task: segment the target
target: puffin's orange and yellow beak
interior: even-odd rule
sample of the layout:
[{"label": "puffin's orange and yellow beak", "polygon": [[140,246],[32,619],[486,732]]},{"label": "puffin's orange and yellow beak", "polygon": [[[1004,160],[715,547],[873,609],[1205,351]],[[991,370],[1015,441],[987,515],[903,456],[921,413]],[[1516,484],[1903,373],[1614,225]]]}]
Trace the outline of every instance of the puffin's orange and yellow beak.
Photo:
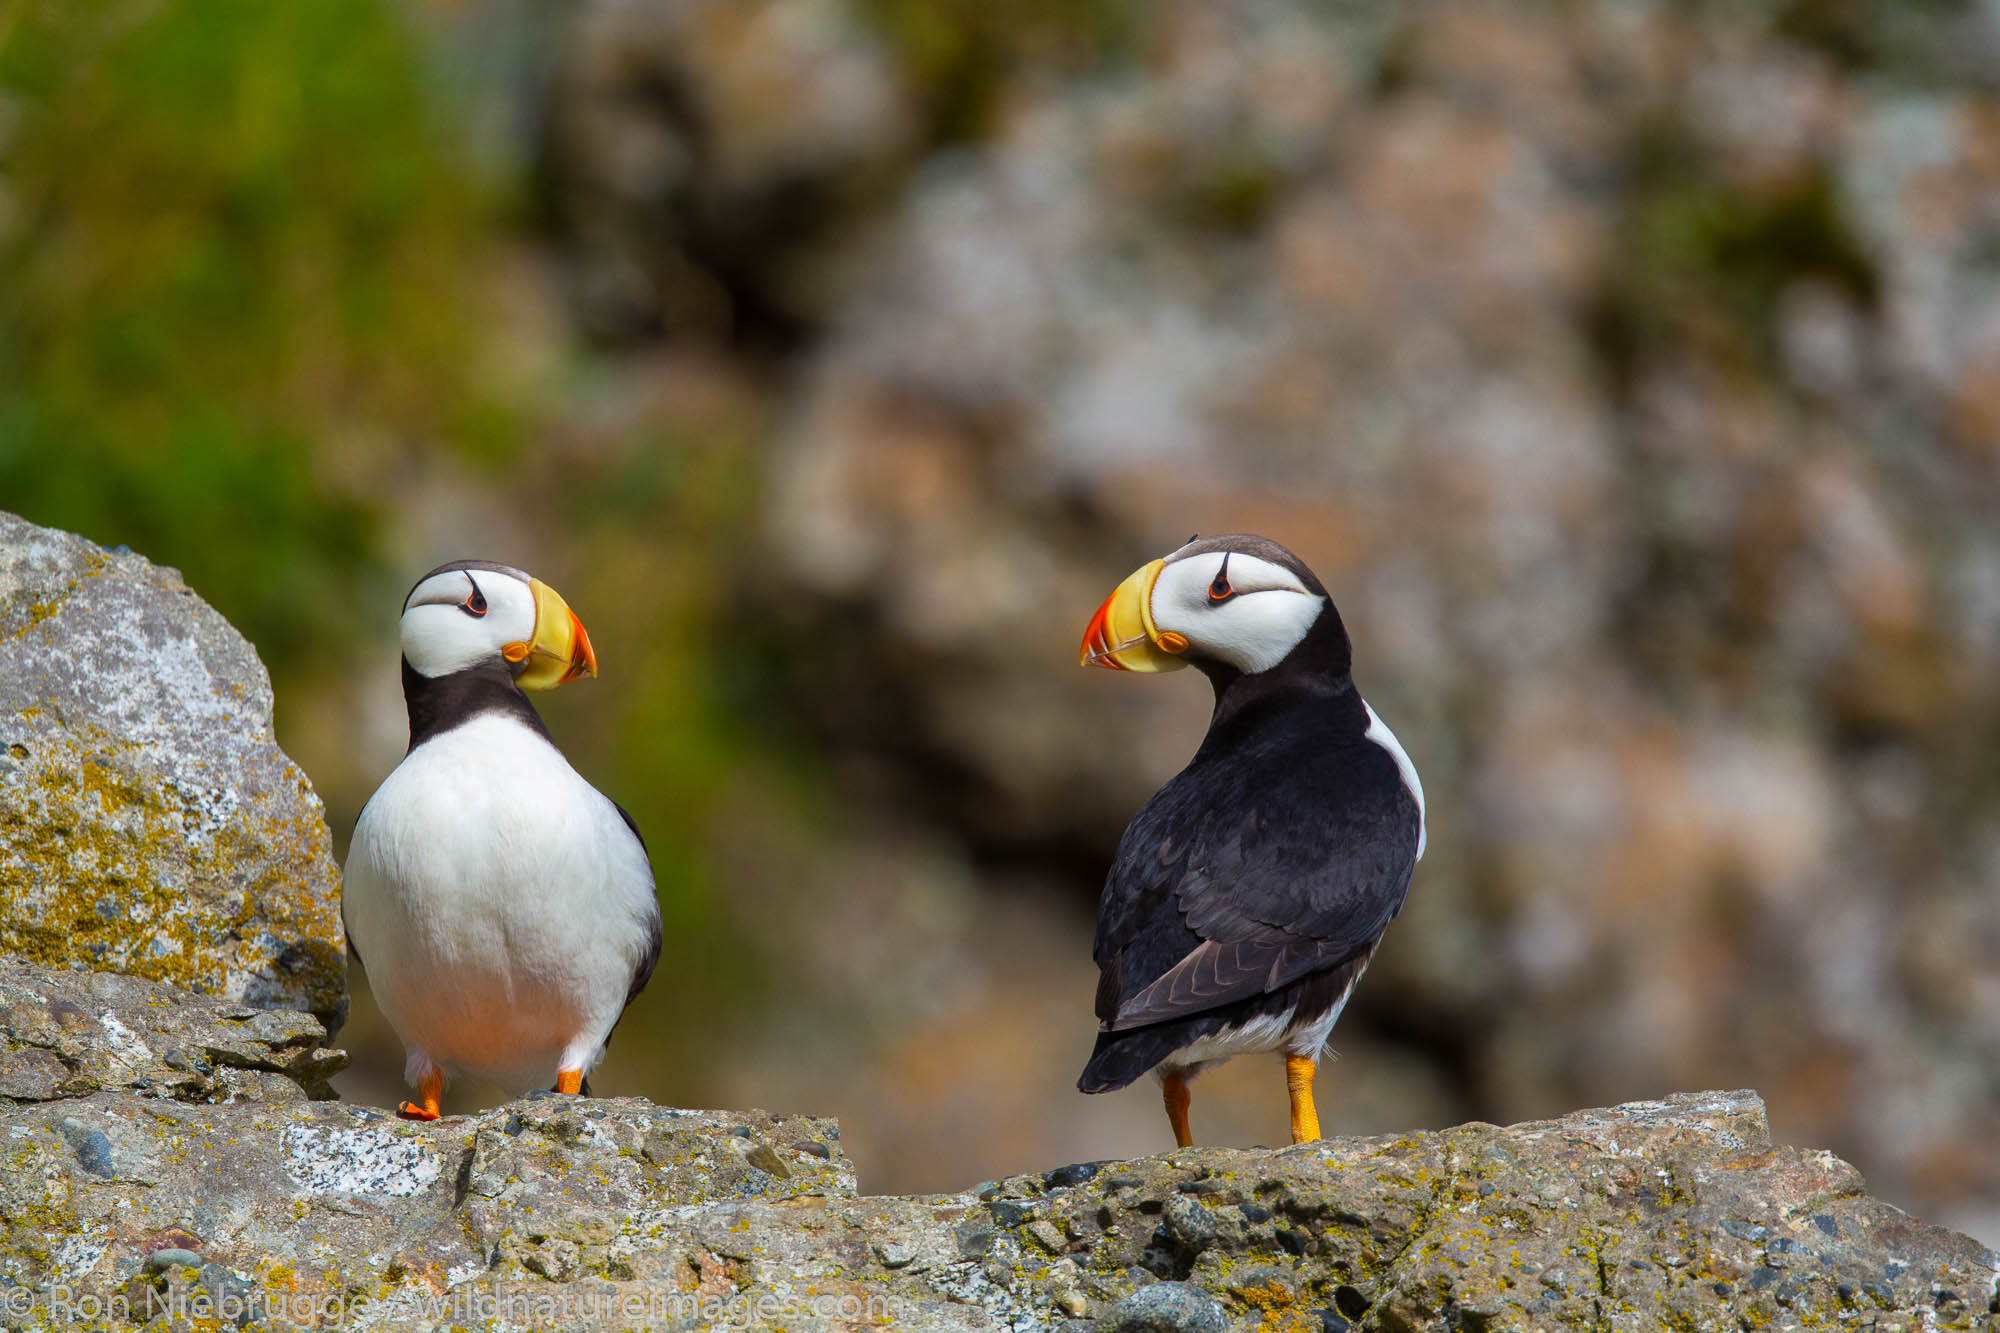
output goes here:
[{"label": "puffin's orange and yellow beak", "polygon": [[536,610],[532,641],[508,643],[502,651],[509,661],[527,661],[526,667],[515,680],[522,689],[549,689],[585,676],[597,676],[596,659],[586,630],[558,593],[538,579],[530,579]]},{"label": "puffin's orange and yellow beak", "polygon": [[1187,640],[1177,633],[1159,631],[1151,614],[1151,596],[1165,561],[1156,558],[1125,579],[1102,604],[1089,623],[1080,649],[1079,664],[1156,674],[1188,665],[1180,655],[1187,649]]}]

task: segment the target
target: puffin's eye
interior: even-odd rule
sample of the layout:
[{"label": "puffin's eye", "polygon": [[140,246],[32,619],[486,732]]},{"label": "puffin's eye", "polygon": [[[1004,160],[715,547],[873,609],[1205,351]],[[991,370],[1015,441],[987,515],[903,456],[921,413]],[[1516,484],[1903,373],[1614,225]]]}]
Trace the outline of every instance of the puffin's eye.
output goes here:
[{"label": "puffin's eye", "polygon": [[487,601],[475,584],[472,592],[460,606],[466,613],[476,618],[482,617],[487,613],[488,607]]},{"label": "puffin's eye", "polygon": [[1208,588],[1208,597],[1212,603],[1225,601],[1234,595],[1235,591],[1227,576],[1228,553],[1225,553],[1224,559],[1215,577]]}]

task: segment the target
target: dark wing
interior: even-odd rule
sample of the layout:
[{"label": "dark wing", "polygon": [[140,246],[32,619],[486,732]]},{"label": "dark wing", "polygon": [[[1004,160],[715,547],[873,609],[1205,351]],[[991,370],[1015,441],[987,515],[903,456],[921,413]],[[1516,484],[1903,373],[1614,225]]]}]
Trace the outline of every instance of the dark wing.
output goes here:
[{"label": "dark wing", "polygon": [[[656,901],[649,919],[649,937],[647,946],[635,969],[624,1004],[627,1008],[648,983],[656,968],[663,945],[663,925]],[[613,801],[614,807],[649,859],[649,851],[634,819],[624,807]]]},{"label": "dark wing", "polygon": [[649,856],[649,850],[646,845],[643,837],[633,817],[624,807],[614,801],[614,808],[640,845],[642,850]]},{"label": "dark wing", "polygon": [[348,927],[345,915],[345,895],[343,891],[340,913],[343,933],[347,955],[357,963],[362,962],[361,956],[354,944],[351,931]]},{"label": "dark wing", "polygon": [[1389,754],[1368,741],[1332,745],[1308,736],[1246,750],[1232,757],[1192,765],[1151,799],[1127,830],[1106,883],[1094,953],[1102,971],[1096,1009],[1104,1031],[1118,1031],[1188,1017],[1281,988],[1308,975],[1340,964],[1369,948],[1401,908],[1414,864],[1419,827],[1416,806]]},{"label": "dark wing", "polygon": [[656,909],[649,921],[650,930],[647,948],[635,969],[624,1004],[628,1008],[633,1001],[649,982],[656,968],[663,947],[663,930],[661,917]]}]

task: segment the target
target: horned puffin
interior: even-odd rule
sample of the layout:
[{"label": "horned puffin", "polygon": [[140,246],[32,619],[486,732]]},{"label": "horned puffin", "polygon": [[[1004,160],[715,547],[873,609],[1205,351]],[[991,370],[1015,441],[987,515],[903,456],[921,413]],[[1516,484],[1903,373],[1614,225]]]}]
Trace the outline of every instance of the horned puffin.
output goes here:
[{"label": "horned puffin", "polygon": [[359,815],[344,872],[343,917],[351,947],[366,969],[376,999],[407,1050],[405,1075],[420,1097],[398,1107],[405,1119],[436,1120],[445,1077],[462,1073],[518,1094],[541,1086],[578,1094],[624,1009],[650,979],[662,945],[662,926],[648,854],[631,816],[577,773],[558,750],[524,691],[548,689],[597,672],[594,652],[582,624],[555,590],[517,568],[486,561],[461,559],[424,574],[402,604],[402,680],[410,730],[408,750]]},{"label": "horned puffin", "polygon": [[1318,1055],[1391,920],[1399,913],[1426,840],[1423,788],[1409,756],[1354,685],[1349,637],[1325,588],[1291,551],[1262,536],[1231,534],[1192,541],[1125,579],[1091,618],[1079,655],[1082,664],[1141,673],[1196,666],[1214,686],[1215,707],[1208,731],[1190,763],[1144,804],[1120,840],[1102,892],[1093,955],[1101,971],[1096,1003],[1100,1032],[1077,1086],[1084,1094],[1117,1090],[1151,1069],[1161,1078],[1164,1104],[1179,1147],[1191,1146],[1188,1082],[1201,1070],[1236,1055],[1276,1051],[1285,1057],[1293,1143],[1320,1138],[1312,1085]]}]

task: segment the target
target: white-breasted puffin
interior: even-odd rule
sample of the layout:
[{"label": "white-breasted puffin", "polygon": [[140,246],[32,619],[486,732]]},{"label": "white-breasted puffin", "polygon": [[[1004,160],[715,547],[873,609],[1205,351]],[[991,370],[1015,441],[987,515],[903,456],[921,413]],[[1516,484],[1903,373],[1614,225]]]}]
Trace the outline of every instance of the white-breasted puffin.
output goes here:
[{"label": "white-breasted puffin", "polygon": [[585,628],[559,595],[541,581],[504,564],[468,559],[443,565],[417,581],[401,615],[402,678],[410,730],[407,755],[367,802],[357,822],[344,872],[343,915],[350,944],[366,969],[375,998],[407,1049],[406,1075],[421,1099],[398,1107],[404,1118],[435,1120],[446,1074],[467,1074],[517,1094],[541,1086],[578,1094],[623,1011],[651,977],[662,945],[662,925],[648,855],[630,815],[577,774],[553,742],[523,690],[548,689],[597,672]]},{"label": "white-breasted puffin", "polygon": [[1335,607],[1319,581],[1291,551],[1261,536],[1231,534],[1191,542],[1134,572],[1111,594],[1088,625],[1079,659],[1084,664],[1143,673],[1198,667],[1214,687],[1215,707],[1208,731],[1190,764],[1148,800],[1124,832],[1103,890],[1093,954],[1101,973],[1096,1004],[1100,1035],[1077,1086],[1087,1094],[1123,1088],[1148,1070],[1157,1071],[1177,1144],[1190,1147],[1188,1080],[1206,1067],[1239,1054],[1278,1052],[1285,1057],[1293,1143],[1320,1138],[1312,1091],[1316,1061],[1348,998],[1402,904],[1426,839],[1422,785],[1401,744],[1360,695],[1351,673],[1351,645]]}]

